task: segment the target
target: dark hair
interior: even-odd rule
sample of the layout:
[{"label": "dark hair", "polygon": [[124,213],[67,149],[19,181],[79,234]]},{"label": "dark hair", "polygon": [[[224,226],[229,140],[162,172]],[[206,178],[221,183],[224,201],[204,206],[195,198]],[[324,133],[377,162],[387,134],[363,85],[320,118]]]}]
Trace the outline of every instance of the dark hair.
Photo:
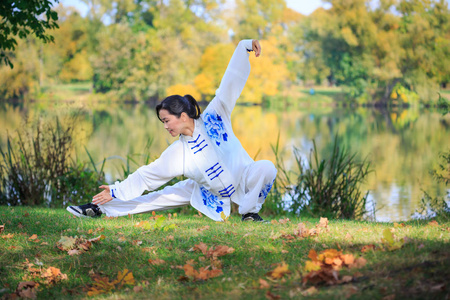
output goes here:
[{"label": "dark hair", "polygon": [[173,95],[164,99],[161,103],[156,106],[156,112],[159,119],[161,120],[159,114],[160,110],[163,109],[167,110],[171,115],[175,115],[178,119],[184,111],[190,118],[196,119],[200,118],[201,110],[196,100],[190,95],[181,96],[179,95]]}]

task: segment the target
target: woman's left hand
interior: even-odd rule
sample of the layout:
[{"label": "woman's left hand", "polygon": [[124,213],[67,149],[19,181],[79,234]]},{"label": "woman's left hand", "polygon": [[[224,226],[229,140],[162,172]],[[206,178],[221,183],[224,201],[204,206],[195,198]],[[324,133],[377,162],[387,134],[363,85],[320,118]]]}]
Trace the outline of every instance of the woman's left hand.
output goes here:
[{"label": "woman's left hand", "polygon": [[104,185],[100,186],[101,189],[105,189],[103,191],[93,197],[93,199],[92,203],[96,204],[97,205],[101,205],[106,203],[112,200],[113,199],[111,195],[110,194],[110,189],[108,185]]},{"label": "woman's left hand", "polygon": [[259,57],[261,53],[261,48],[260,44],[258,40],[252,40],[252,50],[254,51],[255,55],[255,57]]}]

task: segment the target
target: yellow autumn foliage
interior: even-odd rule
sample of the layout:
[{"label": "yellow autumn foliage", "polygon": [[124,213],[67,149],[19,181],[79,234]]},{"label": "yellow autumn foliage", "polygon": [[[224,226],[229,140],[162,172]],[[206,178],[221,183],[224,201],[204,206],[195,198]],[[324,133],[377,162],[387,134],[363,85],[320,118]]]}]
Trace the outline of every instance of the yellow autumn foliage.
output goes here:
[{"label": "yellow autumn foliage", "polygon": [[187,85],[180,84],[176,84],[166,89],[166,94],[167,96],[174,95],[179,95],[183,96],[187,94],[189,94],[195,98],[196,100],[200,100],[200,94],[195,86],[187,84]]}]

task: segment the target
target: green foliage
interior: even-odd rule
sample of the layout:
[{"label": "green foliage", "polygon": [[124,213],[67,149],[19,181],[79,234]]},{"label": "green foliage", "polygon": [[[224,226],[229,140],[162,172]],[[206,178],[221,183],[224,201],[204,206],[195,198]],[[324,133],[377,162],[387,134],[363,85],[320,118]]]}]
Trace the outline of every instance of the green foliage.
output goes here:
[{"label": "green foliage", "polygon": [[[429,217],[435,217],[439,219],[450,220],[450,193],[445,189],[446,196],[438,196],[440,195],[434,197],[427,192],[428,191],[423,191],[424,195],[421,200],[421,204],[418,212],[420,216]],[[439,183],[443,183],[447,188],[450,184],[450,149],[449,151],[439,154],[440,160],[437,168],[432,170],[431,174],[435,180]]]},{"label": "green foliage", "polygon": [[438,109],[442,112],[442,115],[445,115],[449,113],[450,111],[450,101],[445,98],[439,93],[439,98],[437,102]]},{"label": "green foliage", "polygon": [[10,58],[13,56],[12,52],[16,49],[17,43],[16,39],[18,34],[20,39],[26,38],[31,33],[46,43],[55,41],[53,37],[45,32],[47,29],[58,28],[58,24],[55,22],[59,19],[57,13],[51,9],[54,1],[46,0],[19,0],[17,1],[0,1],[0,63],[4,63],[13,68],[13,64]]},{"label": "green foliage", "polygon": [[103,164],[100,170],[96,171],[89,170],[85,164],[73,161],[71,155],[74,149],[73,133],[77,120],[76,116],[63,125],[57,119],[52,123],[43,124],[39,122],[32,132],[19,131],[15,140],[8,134],[6,149],[0,148],[2,159],[0,166],[0,203],[4,205],[45,205],[51,207],[58,207],[65,206],[70,203],[76,204],[83,203],[95,192],[103,180]]},{"label": "green foliage", "polygon": [[299,174],[296,184],[291,193],[292,203],[290,208],[293,212],[300,213],[306,213],[315,217],[319,216],[332,218],[355,219],[361,219],[367,214],[366,207],[368,191],[364,196],[360,190],[360,184],[366,180],[370,171],[370,163],[365,160],[361,162],[356,160],[356,154],[351,154],[344,147],[340,147],[338,139],[336,135],[331,156],[327,159],[319,160],[319,156],[315,142],[313,141],[314,147],[311,151],[309,160],[306,165],[300,155],[296,154],[296,158]]}]

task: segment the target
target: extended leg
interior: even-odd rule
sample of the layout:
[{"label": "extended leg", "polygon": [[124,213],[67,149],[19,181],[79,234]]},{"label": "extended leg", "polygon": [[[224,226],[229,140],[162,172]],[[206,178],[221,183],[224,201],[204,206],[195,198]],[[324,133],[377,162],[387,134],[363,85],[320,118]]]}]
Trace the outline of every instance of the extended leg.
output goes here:
[{"label": "extended leg", "polygon": [[[130,214],[135,214],[153,211],[165,210],[187,205],[189,205],[193,189],[195,185],[193,181],[188,179],[166,187],[162,190],[150,193],[128,201],[118,199],[114,199],[107,203],[99,206],[100,211],[110,217],[124,216]],[[80,207],[67,207],[67,210],[75,215],[80,215],[73,212]]]}]

